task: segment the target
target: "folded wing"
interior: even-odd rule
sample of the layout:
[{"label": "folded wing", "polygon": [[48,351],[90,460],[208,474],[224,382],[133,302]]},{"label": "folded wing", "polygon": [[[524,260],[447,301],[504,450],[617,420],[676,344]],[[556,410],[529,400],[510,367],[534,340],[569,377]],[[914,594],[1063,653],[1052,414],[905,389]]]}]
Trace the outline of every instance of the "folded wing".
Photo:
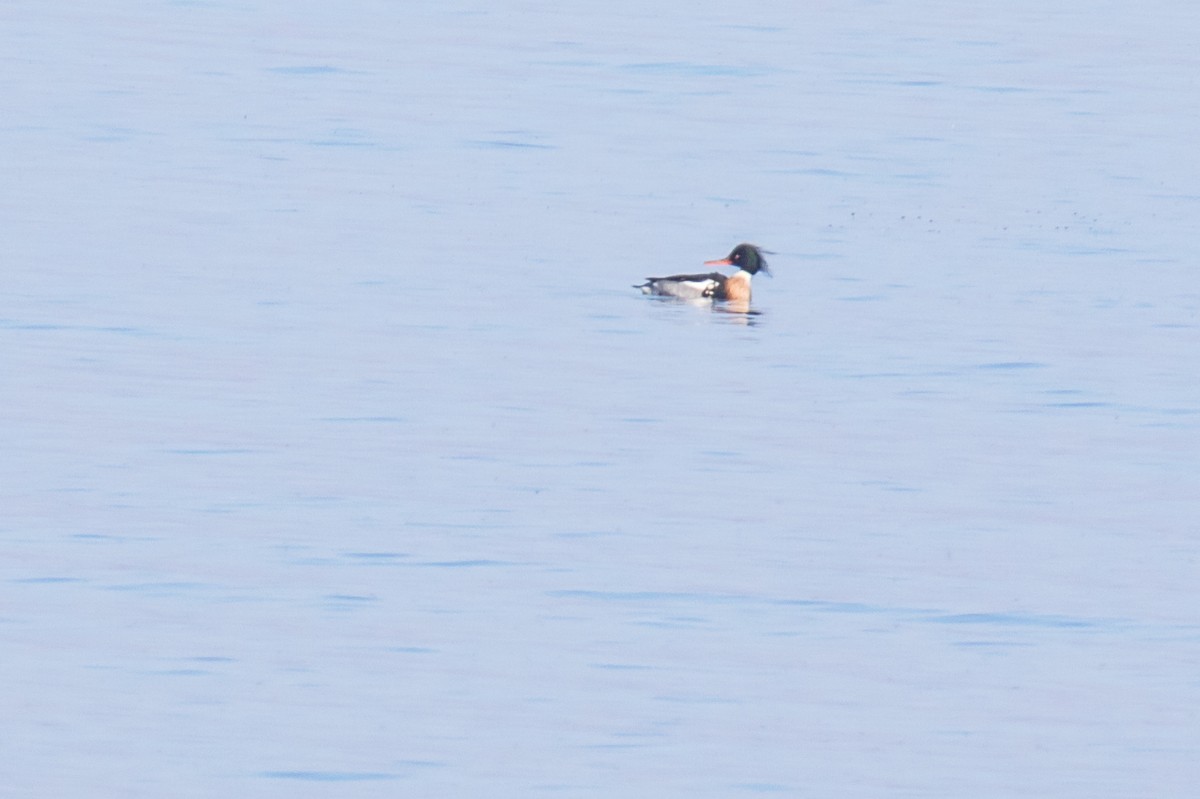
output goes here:
[{"label": "folded wing", "polygon": [[634,287],[641,289],[643,294],[674,297],[684,299],[697,299],[709,297],[719,294],[727,278],[722,273],[715,272],[705,274],[677,275],[666,277],[647,277],[646,282]]}]

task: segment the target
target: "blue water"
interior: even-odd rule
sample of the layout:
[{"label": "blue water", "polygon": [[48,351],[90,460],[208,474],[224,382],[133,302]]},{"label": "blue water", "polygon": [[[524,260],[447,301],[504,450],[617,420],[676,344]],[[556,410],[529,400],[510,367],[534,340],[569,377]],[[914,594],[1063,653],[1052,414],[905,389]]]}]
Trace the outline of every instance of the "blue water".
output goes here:
[{"label": "blue water", "polygon": [[[1197,11],[1174,4],[879,4],[608,4],[587,11],[541,4],[405,6],[364,0],[347,4],[133,3],[77,10],[16,1],[0,9],[0,174],[5,175],[0,400],[0,709],[5,796],[751,796],[1137,797],[1188,795],[1200,780],[1200,386],[1192,366],[1200,343],[1196,232],[1200,203]],[[630,288],[648,275],[698,270],[742,240],[768,247],[774,278],[756,277],[752,311],[651,300]]]}]

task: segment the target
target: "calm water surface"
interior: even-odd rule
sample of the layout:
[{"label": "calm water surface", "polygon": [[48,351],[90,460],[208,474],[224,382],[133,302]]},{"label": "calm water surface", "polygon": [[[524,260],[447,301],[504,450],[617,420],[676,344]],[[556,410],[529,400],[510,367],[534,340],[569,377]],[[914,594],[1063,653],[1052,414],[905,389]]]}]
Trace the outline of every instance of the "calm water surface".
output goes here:
[{"label": "calm water surface", "polygon": [[[1200,382],[1200,292],[1196,281],[1200,172],[1195,9],[1177,4],[808,4],[610,4],[587,11],[529,2],[502,9],[467,2],[408,8],[366,0],[347,5],[149,2],[73,10],[19,1],[0,9],[0,163],[5,177],[0,399],[0,691],[6,796],[817,796],[1130,797],[1187,795],[1200,780]],[[774,279],[756,279],[753,315],[645,299],[628,287],[647,275],[694,270],[745,239],[771,248]]]}]

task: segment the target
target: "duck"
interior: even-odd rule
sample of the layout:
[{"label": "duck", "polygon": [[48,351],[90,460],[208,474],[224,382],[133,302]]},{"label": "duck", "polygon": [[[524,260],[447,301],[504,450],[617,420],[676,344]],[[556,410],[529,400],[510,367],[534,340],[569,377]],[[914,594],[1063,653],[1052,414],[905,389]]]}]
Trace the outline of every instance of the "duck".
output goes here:
[{"label": "duck", "polygon": [[647,295],[673,297],[681,299],[710,299],[726,301],[749,302],[751,295],[751,277],[761,271],[770,277],[770,272],[760,247],[747,243],[738,244],[725,258],[703,262],[709,266],[734,266],[739,269],[729,276],[719,273],[676,275],[665,277],[648,277],[645,282],[634,286]]}]

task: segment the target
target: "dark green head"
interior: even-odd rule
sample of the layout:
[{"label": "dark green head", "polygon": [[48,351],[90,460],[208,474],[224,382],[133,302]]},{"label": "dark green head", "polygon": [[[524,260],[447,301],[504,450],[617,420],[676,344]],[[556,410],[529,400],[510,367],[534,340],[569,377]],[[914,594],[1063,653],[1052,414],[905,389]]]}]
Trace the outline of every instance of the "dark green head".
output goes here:
[{"label": "dark green head", "polygon": [[735,266],[753,275],[761,271],[766,274],[771,275],[762,251],[758,246],[746,243],[742,243],[736,246],[725,259],[705,262],[710,265],[730,265]]}]

